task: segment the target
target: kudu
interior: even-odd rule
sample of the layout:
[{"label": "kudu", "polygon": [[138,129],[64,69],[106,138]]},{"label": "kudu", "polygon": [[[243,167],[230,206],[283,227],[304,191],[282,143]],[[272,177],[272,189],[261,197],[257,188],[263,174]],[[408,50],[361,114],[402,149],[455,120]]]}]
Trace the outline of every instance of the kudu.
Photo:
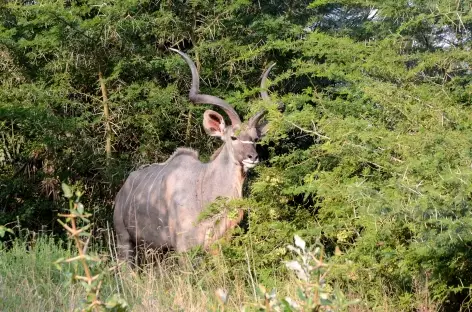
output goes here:
[{"label": "kudu", "polygon": [[[137,245],[153,249],[174,250],[178,252],[185,251],[195,246],[203,246],[206,250],[211,243],[220,238],[229,230],[234,228],[243,218],[243,211],[238,211],[237,218],[231,218],[224,212],[218,221],[209,219],[198,222],[198,217],[205,207],[219,197],[230,198],[241,198],[243,185],[247,170],[256,166],[259,160],[256,150],[256,143],[267,131],[267,124],[259,124],[266,111],[258,112],[244,125],[234,109],[224,100],[215,96],[199,93],[199,76],[195,65],[187,54],[171,48],[182,57],[190,67],[192,75],[192,83],[189,94],[190,101],[196,104],[211,104],[220,108],[228,115],[232,125],[226,125],[222,115],[212,110],[205,110],[203,120],[203,126],[209,135],[221,138],[225,144],[213,154],[211,162],[203,163],[198,159],[198,151],[180,147],[166,162],[149,165],[131,173],[116,196],[114,212],[114,226],[117,236],[119,259],[132,259]],[[261,95],[264,100],[269,98],[265,86],[268,74],[274,63],[262,74]]]}]

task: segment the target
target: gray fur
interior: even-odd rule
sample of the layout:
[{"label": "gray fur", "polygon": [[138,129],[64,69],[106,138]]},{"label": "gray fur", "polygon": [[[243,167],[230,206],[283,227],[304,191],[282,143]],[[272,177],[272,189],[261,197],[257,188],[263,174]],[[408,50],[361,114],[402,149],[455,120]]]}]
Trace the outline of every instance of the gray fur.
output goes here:
[{"label": "gray fur", "polygon": [[[199,162],[197,151],[186,149],[179,149],[164,163],[150,165],[132,172],[115,198],[114,222],[120,258],[132,258],[137,245],[143,245],[147,248],[158,249],[169,249],[179,251],[185,251],[197,245],[207,247],[214,241],[224,235],[226,231],[234,227],[239,220],[231,220],[223,213],[220,219],[197,222],[198,216],[207,205],[219,197],[236,198],[242,197],[242,188],[247,170],[242,161],[248,158],[240,155],[251,155],[257,162],[257,155],[254,145],[240,143],[236,140],[231,139],[232,129],[228,126],[224,140],[231,141],[224,144],[214,159],[208,163]],[[257,133],[256,128],[252,131],[241,133],[245,140],[255,140],[248,132]]]}]

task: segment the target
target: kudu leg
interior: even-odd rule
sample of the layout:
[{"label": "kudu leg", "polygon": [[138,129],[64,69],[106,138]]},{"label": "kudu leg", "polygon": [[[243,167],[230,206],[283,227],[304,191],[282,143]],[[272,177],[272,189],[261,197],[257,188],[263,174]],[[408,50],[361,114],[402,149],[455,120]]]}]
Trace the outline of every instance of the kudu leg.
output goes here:
[{"label": "kudu leg", "polygon": [[121,233],[117,233],[117,255],[118,259],[124,261],[133,262],[135,254],[135,245],[132,240],[131,237],[127,231],[125,231]]}]

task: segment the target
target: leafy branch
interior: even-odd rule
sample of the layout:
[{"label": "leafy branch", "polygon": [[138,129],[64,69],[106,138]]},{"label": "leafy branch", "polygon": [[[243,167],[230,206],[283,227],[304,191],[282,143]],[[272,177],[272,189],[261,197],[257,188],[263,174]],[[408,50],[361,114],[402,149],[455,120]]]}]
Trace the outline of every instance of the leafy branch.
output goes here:
[{"label": "leafy branch", "polygon": [[[78,274],[76,266],[73,274],[66,274],[72,276],[72,281],[79,281],[83,286],[87,294],[86,296],[85,307],[77,309],[80,311],[118,311],[127,311],[128,307],[127,302],[118,295],[114,295],[105,302],[100,299],[100,293],[104,271],[98,270],[94,273],[91,267],[97,267],[101,262],[100,258],[87,255],[87,251],[88,245],[91,235],[88,231],[92,224],[88,218],[92,215],[86,212],[83,205],[79,200],[83,194],[79,189],[75,193],[75,200],[71,188],[66,184],[62,182],[62,189],[65,197],[69,199],[69,206],[68,213],[57,215],[66,219],[63,221],[59,219],[58,221],[67,231],[70,237],[74,242],[78,252],[78,256],[66,259],[61,258],[54,262],[56,266],[60,271],[64,270],[62,264],[69,263],[79,262],[84,270],[85,275]],[[83,224],[82,227],[79,223]],[[86,241],[83,240],[87,237]]]}]

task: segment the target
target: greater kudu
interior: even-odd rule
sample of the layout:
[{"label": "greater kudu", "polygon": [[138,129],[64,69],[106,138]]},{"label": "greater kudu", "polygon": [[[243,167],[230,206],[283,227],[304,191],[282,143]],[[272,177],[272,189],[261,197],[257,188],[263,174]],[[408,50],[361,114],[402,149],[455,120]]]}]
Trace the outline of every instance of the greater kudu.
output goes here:
[{"label": "greater kudu", "polygon": [[[202,104],[212,104],[222,109],[228,115],[232,125],[226,125],[222,115],[212,110],[205,110],[203,125],[209,135],[221,138],[224,143],[213,155],[211,161],[207,163],[200,162],[197,151],[181,147],[165,162],[150,165],[132,172],[116,196],[114,212],[114,223],[120,259],[131,259],[137,245],[144,245],[146,248],[185,251],[199,244],[205,248],[239,223],[243,217],[243,210],[239,211],[236,218],[231,218],[224,212],[218,221],[206,220],[198,222],[199,215],[205,207],[219,197],[232,198],[241,198],[243,185],[247,170],[254,167],[259,161],[255,143],[266,133],[267,124],[258,124],[266,111],[261,111],[248,120],[244,125],[235,110],[225,101],[215,96],[199,93],[199,77],[195,64],[185,53],[171,48],[182,57],[190,67],[192,75],[192,84],[189,94],[190,102]],[[263,74],[261,84],[261,97],[268,99],[265,83],[272,64]]]}]

